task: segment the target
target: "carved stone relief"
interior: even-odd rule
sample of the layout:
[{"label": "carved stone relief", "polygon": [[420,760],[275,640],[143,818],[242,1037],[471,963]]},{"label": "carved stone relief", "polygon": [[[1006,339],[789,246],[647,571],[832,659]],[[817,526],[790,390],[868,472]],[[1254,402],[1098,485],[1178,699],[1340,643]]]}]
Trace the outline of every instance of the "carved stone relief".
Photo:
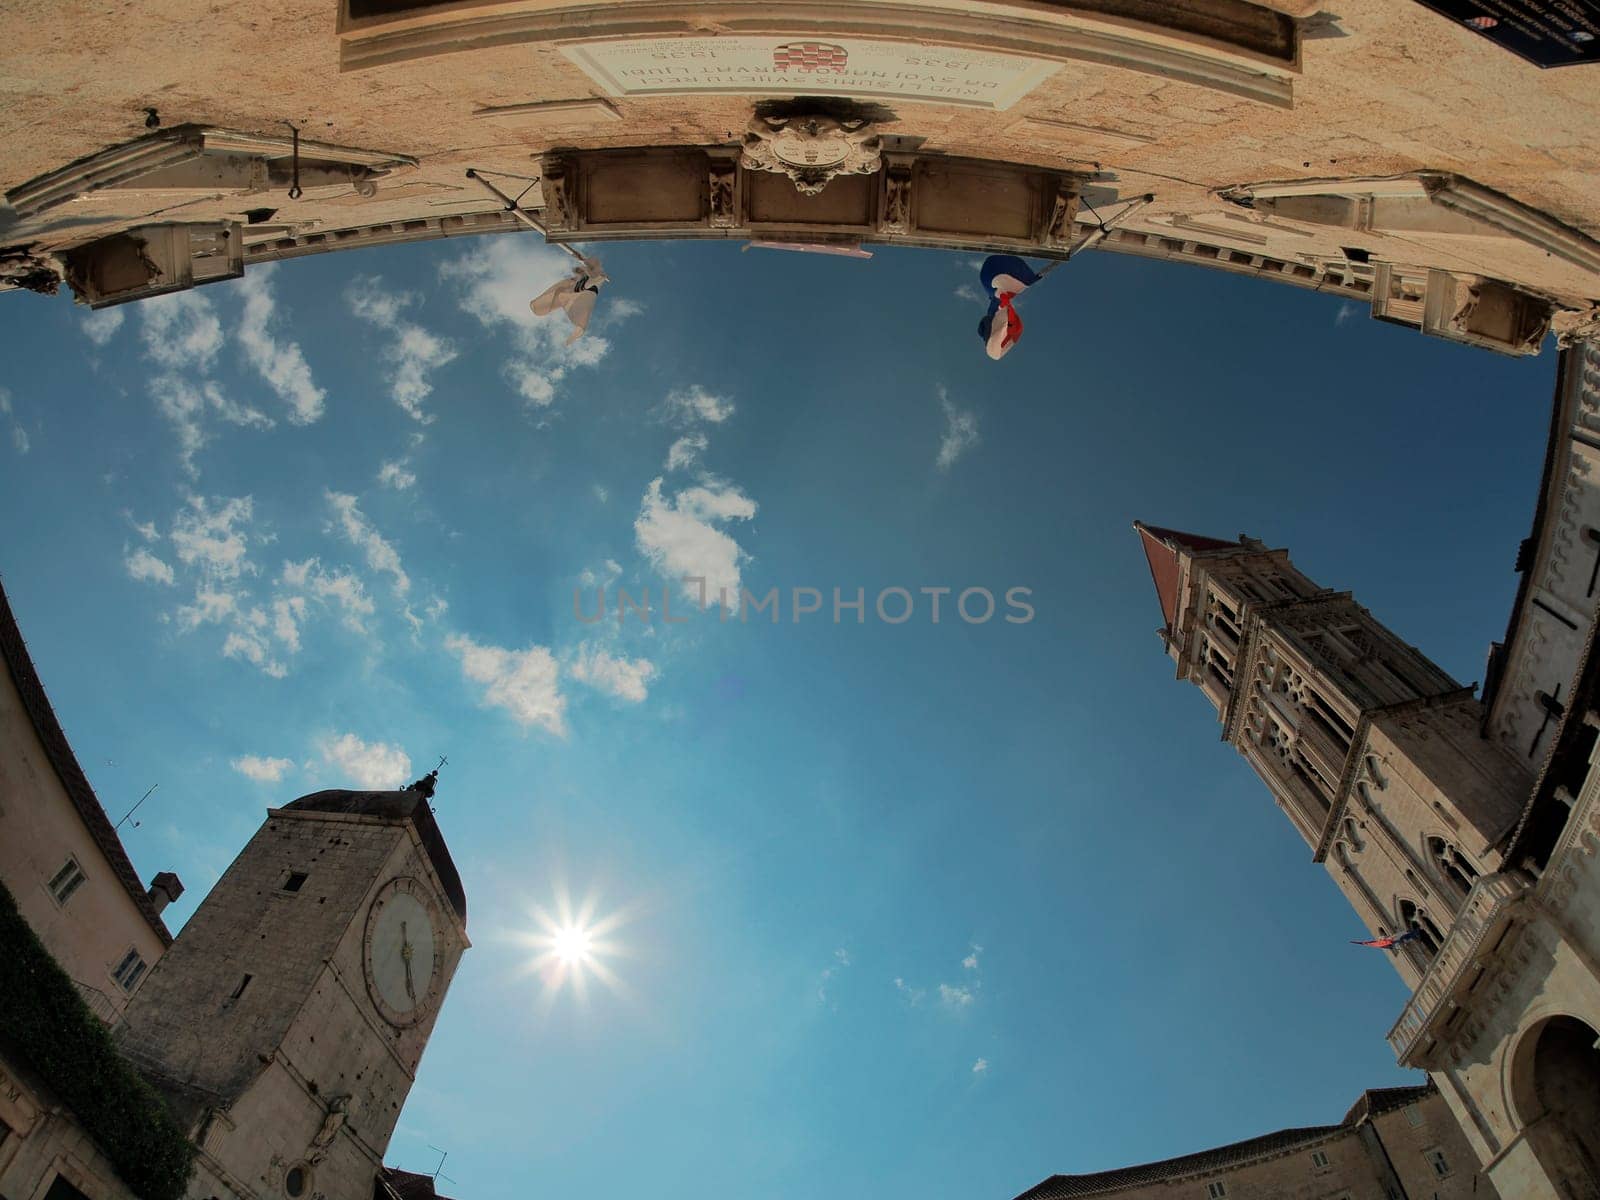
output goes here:
[{"label": "carved stone relief", "polygon": [[552,230],[574,230],[578,228],[579,221],[573,174],[565,163],[558,159],[548,159],[543,163],[541,184],[545,203],[544,220],[547,227]]},{"label": "carved stone relief", "polygon": [[736,202],[737,162],[733,157],[712,156],[709,163],[709,225],[714,228],[733,228],[739,223]]},{"label": "carved stone relief", "polygon": [[881,141],[873,131],[873,123],[862,117],[839,117],[818,114],[795,116],[759,115],[752,120],[743,141],[741,164],[748,169],[786,174],[803,195],[819,194],[832,179],[843,174],[876,174],[882,164]]},{"label": "carved stone relief", "polygon": [[891,162],[886,166],[885,177],[884,203],[879,223],[882,232],[904,234],[911,232],[912,225],[911,210],[913,174],[910,164]]}]

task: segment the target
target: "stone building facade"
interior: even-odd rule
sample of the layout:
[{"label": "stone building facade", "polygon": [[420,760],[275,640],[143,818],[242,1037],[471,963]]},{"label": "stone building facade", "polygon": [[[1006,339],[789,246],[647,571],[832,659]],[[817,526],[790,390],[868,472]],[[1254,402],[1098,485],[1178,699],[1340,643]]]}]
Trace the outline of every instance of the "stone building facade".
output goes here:
[{"label": "stone building facade", "polygon": [[1284,1130],[1178,1158],[1090,1174],[1053,1176],[1023,1194],[1016,1200],[1078,1200],[1090,1197],[1114,1197],[1118,1200],[1469,1200],[1496,1200],[1498,1193],[1479,1173],[1471,1150],[1436,1088],[1428,1085],[1365,1091],[1338,1124]]},{"label": "stone building facade", "polygon": [[[1332,293],[1368,305],[1373,317],[1504,353],[1535,353],[1548,328],[1572,337],[1594,332],[1600,288],[1600,104],[1588,65],[1541,71],[1495,39],[1409,0],[1076,0],[994,0],[981,6],[890,0],[818,5],[807,0],[281,0],[265,37],[258,21],[218,13],[198,24],[181,4],[75,12],[70,36],[19,9],[0,17],[0,43],[15,64],[0,121],[0,286],[48,291],[64,284],[96,307],[231,278],[265,262],[346,248],[537,228],[558,243],[678,237],[817,245],[902,244],[1063,257],[1079,248],[1179,261]],[[1575,26],[1545,39],[1568,63],[1584,64],[1591,31]]]},{"label": "stone building facade", "polygon": [[[86,1007],[105,1023],[116,1022],[173,941],[160,911],[183,891],[176,875],[163,871],[148,889],[142,884],[71,749],[49,703],[4,591],[0,589],[0,824],[0,878],[22,916],[73,983]],[[107,1158],[77,1124],[46,1079],[39,1078],[19,1057],[0,1046],[0,1195],[19,1200],[43,1196],[59,1179],[85,1193],[117,1200],[128,1195]]]},{"label": "stone building facade", "polygon": [[1483,697],[1461,687],[1344,594],[1321,588],[1292,565],[1287,554],[1248,537],[1229,542],[1136,523],[1163,611],[1162,643],[1182,679],[1196,684],[1217,713],[1226,740],[1243,754],[1374,937],[1403,936],[1391,962],[1414,993],[1388,1036],[1401,1064],[1427,1069],[1501,1196],[1574,1200],[1600,1198],[1600,808],[1600,773],[1592,769],[1600,726],[1600,667],[1592,654],[1600,596],[1600,498],[1591,482],[1600,422],[1600,353],[1584,344],[1563,353],[1546,465],[1533,533],[1517,555],[1522,582],[1507,636],[1493,648]]},{"label": "stone building facade", "polygon": [[[383,1167],[383,1156],[461,955],[467,947],[465,892],[430,808],[434,775],[395,792],[318,791],[274,810],[174,939],[160,918],[160,908],[183,889],[169,872],[144,889],[54,718],[4,595],[0,592],[0,648],[8,669],[0,686],[0,880],[39,941],[76,985],[85,1006],[109,1028],[120,1056],[152,1084],[197,1152],[186,1195],[196,1200],[381,1200],[432,1195],[431,1180]],[[12,1200],[139,1200],[51,1079],[8,1043],[0,1046],[0,1195]]]}]

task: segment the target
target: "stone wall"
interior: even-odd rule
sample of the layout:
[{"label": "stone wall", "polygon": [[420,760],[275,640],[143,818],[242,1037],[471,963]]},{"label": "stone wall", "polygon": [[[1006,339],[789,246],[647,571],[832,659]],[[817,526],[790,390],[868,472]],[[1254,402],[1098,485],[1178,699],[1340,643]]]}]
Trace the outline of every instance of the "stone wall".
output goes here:
[{"label": "stone wall", "polygon": [[[260,1057],[276,1049],[350,925],[359,919],[361,903],[404,834],[399,826],[355,819],[273,812],[207,896],[129,1008],[121,1034],[123,1050],[134,1060],[183,1085],[230,1098],[261,1070]],[[292,872],[307,876],[297,892],[284,890]]]}]

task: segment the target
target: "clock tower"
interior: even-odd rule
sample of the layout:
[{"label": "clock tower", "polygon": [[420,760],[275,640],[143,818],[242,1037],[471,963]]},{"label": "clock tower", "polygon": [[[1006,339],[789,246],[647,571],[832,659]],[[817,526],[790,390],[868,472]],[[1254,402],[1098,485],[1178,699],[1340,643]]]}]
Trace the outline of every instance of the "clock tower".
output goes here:
[{"label": "clock tower", "polygon": [[274,810],[198,909],[130,1004],[118,1034],[123,1052],[161,1086],[200,1149],[189,1196],[306,1200],[369,1196],[450,980],[468,943],[464,889],[429,806],[437,778],[435,772],[402,791],[318,791]]}]

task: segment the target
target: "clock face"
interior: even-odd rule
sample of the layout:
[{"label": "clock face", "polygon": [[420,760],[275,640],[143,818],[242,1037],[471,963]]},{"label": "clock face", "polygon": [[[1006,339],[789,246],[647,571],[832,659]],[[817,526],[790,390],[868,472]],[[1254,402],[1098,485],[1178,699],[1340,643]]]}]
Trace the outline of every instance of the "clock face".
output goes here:
[{"label": "clock face", "polygon": [[429,1010],[441,971],[441,957],[435,931],[439,928],[433,901],[419,880],[404,878],[391,881],[380,893],[369,911],[365,939],[365,969],[370,994],[381,1015],[393,1025],[408,1025],[420,1019]]}]

